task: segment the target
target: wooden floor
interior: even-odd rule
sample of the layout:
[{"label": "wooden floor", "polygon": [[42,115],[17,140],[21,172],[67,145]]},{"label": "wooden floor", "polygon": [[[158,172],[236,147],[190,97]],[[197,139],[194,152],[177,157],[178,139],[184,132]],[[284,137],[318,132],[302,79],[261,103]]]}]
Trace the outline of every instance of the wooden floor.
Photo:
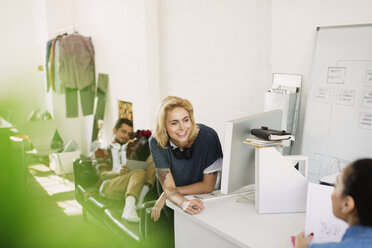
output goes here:
[{"label": "wooden floor", "polygon": [[73,174],[67,175],[65,179],[49,170],[49,167],[42,164],[37,164],[29,166],[29,173],[26,179],[26,195],[24,205],[22,209],[22,230],[18,231],[20,238],[16,239],[14,247],[31,247],[46,248],[59,247],[63,248],[84,247],[94,248],[97,247],[124,247],[122,241],[100,224],[96,223],[87,222],[83,220],[81,207],[75,199],[73,181]]}]

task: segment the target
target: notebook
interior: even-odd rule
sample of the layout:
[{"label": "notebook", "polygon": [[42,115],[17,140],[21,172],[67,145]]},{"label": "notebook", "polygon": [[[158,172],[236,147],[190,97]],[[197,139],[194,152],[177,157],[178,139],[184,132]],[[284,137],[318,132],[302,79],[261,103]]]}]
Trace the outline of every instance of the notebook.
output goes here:
[{"label": "notebook", "polygon": [[335,217],[332,212],[332,208],[331,195],[334,188],[330,186],[323,185],[311,183],[309,183],[308,187],[307,204],[306,213],[306,217],[305,236],[309,235],[310,233],[314,233],[313,243],[340,242],[342,237],[346,230],[348,226],[345,222]]}]

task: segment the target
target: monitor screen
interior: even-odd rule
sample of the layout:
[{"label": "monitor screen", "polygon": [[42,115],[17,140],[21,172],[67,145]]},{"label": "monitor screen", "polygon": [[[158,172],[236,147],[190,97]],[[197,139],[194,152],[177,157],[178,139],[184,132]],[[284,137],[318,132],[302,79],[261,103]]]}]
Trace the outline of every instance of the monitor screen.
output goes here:
[{"label": "monitor screen", "polygon": [[264,112],[259,114],[247,116],[239,119],[228,121],[225,124],[224,154],[223,161],[223,166],[221,180],[221,191],[224,195],[230,193],[246,185],[255,183],[255,148],[250,145],[242,143],[250,134],[250,130],[254,128],[260,128],[261,126],[265,126],[274,129],[280,130],[282,121],[282,110],[272,110],[274,111]]}]

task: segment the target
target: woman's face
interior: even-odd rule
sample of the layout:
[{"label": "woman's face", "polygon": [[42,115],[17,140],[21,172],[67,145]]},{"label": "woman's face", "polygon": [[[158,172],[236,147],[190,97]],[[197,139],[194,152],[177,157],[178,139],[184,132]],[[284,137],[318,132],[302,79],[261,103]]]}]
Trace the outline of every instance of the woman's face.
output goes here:
[{"label": "woman's face", "polygon": [[178,107],[168,111],[166,117],[165,127],[169,137],[174,144],[183,149],[184,148],[188,145],[188,138],[190,134],[192,127],[192,122],[190,118],[189,114],[185,109],[181,107]]},{"label": "woman's face", "polygon": [[341,171],[341,172],[337,178],[334,190],[332,193],[331,197],[332,201],[332,206],[333,214],[338,218],[343,219],[341,220],[346,220],[346,216],[343,212],[345,197],[344,195],[343,197],[344,185],[344,177],[347,176],[351,168],[350,165],[349,165]]}]

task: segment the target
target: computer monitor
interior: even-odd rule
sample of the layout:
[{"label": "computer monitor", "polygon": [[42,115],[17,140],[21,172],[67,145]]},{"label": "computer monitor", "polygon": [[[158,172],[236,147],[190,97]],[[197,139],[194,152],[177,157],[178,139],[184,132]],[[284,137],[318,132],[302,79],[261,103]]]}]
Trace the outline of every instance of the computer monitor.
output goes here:
[{"label": "computer monitor", "polygon": [[250,130],[254,128],[259,128],[262,126],[266,126],[270,128],[280,130],[282,121],[282,110],[274,110],[272,111],[265,112],[258,114],[252,115],[238,119],[225,122],[225,130],[223,166],[221,180],[221,193],[226,194],[230,193],[246,185],[255,183],[255,147],[242,143],[250,134]]}]

